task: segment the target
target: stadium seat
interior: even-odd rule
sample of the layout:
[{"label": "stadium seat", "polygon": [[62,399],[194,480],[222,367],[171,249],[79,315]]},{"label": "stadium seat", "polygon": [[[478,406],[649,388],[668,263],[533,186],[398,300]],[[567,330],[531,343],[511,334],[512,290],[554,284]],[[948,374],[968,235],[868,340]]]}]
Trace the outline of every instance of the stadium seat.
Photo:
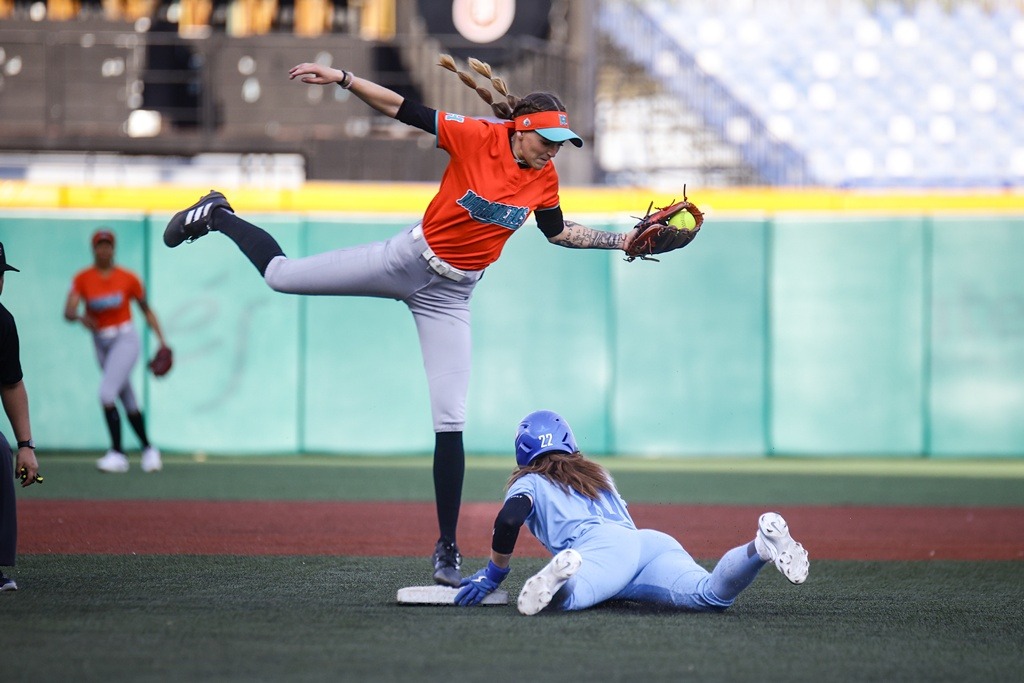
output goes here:
[{"label": "stadium seat", "polygon": [[[629,12],[643,12],[665,28],[666,36],[683,55],[689,55],[735,99],[735,106],[749,110],[771,129],[777,130],[806,157],[814,182],[842,185],[874,185],[888,180],[901,184],[973,186],[1022,183],[1014,151],[1024,148],[1024,8],[1015,2],[954,3],[950,9],[932,0],[909,3],[844,1],[809,4],[796,14],[785,0],[752,3],[734,0],[712,3],[674,3],[669,0],[656,0],[638,7],[630,3],[608,2],[601,12],[615,16],[602,24],[619,35],[630,25]],[[706,105],[706,125],[726,125],[715,113],[727,105],[720,102]],[[618,36],[625,50],[641,36]]]}]

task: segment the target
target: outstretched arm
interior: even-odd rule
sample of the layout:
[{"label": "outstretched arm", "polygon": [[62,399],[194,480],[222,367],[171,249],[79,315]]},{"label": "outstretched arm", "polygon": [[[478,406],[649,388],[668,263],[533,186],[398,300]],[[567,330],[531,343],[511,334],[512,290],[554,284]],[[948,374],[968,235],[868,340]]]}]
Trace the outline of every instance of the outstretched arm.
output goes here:
[{"label": "outstretched arm", "polygon": [[550,243],[569,248],[586,249],[620,249],[624,250],[633,233],[621,233],[596,230],[570,220],[566,219],[562,231],[556,235],[548,238]]},{"label": "outstretched arm", "polygon": [[292,68],[289,72],[290,79],[300,78],[303,83],[325,85],[345,82],[347,89],[371,107],[389,117],[394,118],[404,99],[400,94],[366,79],[360,78],[349,72],[314,63],[302,63]]},{"label": "outstretched arm", "polygon": [[624,250],[639,231],[635,229],[625,233],[602,231],[594,229],[564,218],[559,206],[549,209],[541,209],[536,211],[536,217],[539,227],[545,235],[550,243],[568,248],[585,249],[620,249]]},{"label": "outstretched arm", "polygon": [[508,574],[510,562],[520,529],[532,510],[533,504],[529,495],[519,494],[508,499],[495,519],[492,541],[491,557],[488,565],[471,576],[463,579],[461,584],[462,588],[456,596],[455,603],[464,606],[479,604],[485,597],[495,591]]}]

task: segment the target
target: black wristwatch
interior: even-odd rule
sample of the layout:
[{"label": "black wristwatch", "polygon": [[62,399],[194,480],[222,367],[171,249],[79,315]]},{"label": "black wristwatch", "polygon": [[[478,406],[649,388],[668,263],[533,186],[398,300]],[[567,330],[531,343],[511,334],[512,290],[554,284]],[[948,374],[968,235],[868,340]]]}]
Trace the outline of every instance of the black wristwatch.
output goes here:
[{"label": "black wristwatch", "polygon": [[26,447],[35,450],[35,444],[33,439],[30,439],[26,441],[19,441],[17,444],[18,449]]}]

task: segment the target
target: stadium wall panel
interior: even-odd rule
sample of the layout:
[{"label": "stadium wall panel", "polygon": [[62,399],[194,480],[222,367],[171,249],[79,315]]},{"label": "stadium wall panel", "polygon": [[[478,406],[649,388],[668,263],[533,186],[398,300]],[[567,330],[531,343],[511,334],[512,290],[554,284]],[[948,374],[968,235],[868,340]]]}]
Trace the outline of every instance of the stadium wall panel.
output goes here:
[{"label": "stadium wall panel", "polygon": [[[902,205],[892,212],[844,210],[862,199],[827,192],[813,197],[810,210],[791,209],[792,195],[774,198],[783,208],[747,212],[743,194],[709,194],[709,221],[693,245],[656,263],[624,263],[619,253],[553,249],[529,222],[482,281],[474,298],[474,362],[466,443],[472,453],[507,453],[517,418],[540,406],[561,411],[575,426],[587,452],[635,455],[846,455],[963,457],[1024,455],[1024,279],[1018,271],[1024,251],[1023,210],[998,205],[987,213]],[[176,355],[176,369],[159,381],[137,369],[134,380],[145,401],[152,438],[167,451],[252,454],[294,452],[361,454],[428,453],[433,449],[426,384],[412,318],[400,302],[274,294],[228,240],[213,237],[172,251],[162,246],[161,232],[172,210],[193,200],[194,191],[175,190],[146,208],[146,192],[23,188],[29,197],[67,203],[72,195],[123,201],[121,208],[0,209],[0,238],[19,273],[8,273],[2,301],[17,316],[36,439],[43,448],[104,449],[107,442],[97,398],[99,375],[87,333],[61,319],[62,306],[72,275],[90,262],[89,234],[101,224],[117,231],[117,261],[141,274]],[[276,235],[288,254],[297,256],[388,237],[411,222],[430,194],[425,186],[365,186],[357,196],[325,187],[278,193],[230,192],[235,208]],[[599,229],[620,229],[631,221],[623,202],[651,192],[600,193],[574,188],[562,196],[571,217]],[[359,212],[302,210],[310,197],[329,207],[340,197],[352,199]],[[567,207],[585,202],[601,211],[582,215]],[[143,331],[147,356],[154,348],[153,336]]]}]

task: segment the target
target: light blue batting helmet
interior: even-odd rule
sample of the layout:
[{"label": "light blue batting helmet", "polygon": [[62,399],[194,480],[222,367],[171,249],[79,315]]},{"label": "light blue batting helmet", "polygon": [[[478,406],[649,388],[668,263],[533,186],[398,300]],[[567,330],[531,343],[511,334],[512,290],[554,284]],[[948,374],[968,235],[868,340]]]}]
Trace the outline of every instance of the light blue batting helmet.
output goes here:
[{"label": "light blue batting helmet", "polygon": [[572,431],[568,423],[557,413],[547,410],[540,410],[531,413],[522,419],[517,430],[515,443],[516,449],[516,459],[519,466],[525,466],[539,456],[549,452],[561,452],[574,453],[579,450]]}]

